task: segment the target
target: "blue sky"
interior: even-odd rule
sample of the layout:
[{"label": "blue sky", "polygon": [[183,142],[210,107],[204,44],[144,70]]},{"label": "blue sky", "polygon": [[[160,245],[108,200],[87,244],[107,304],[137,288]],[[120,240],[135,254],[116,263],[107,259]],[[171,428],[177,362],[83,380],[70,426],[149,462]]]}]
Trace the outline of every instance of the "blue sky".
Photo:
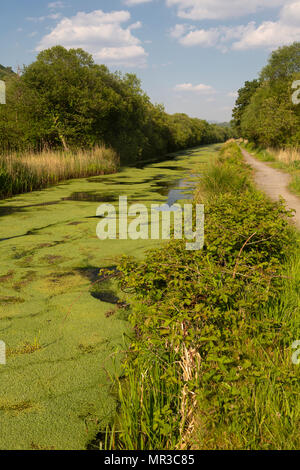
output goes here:
[{"label": "blue sky", "polygon": [[300,0],[64,0],[60,1],[38,0],[10,0],[1,5],[0,30],[0,64],[14,68],[33,62],[39,50],[58,44],[68,47],[81,47],[91,53],[97,63],[104,63],[112,70],[135,72],[142,80],[143,88],[155,103],[163,103],[169,113],[184,112],[192,116],[218,121],[229,120],[237,91],[245,81],[255,78],[266,62],[271,51],[284,44],[300,41]]}]

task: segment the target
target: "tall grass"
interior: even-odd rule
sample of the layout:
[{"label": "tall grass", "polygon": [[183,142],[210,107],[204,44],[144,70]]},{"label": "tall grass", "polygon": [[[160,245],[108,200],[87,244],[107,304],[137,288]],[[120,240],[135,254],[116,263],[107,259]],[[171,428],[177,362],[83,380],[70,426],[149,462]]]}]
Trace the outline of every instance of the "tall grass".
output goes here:
[{"label": "tall grass", "polygon": [[201,179],[201,184],[198,188],[196,196],[196,199],[216,197],[222,194],[230,192],[236,194],[252,187],[249,177],[249,173],[245,167],[241,164],[239,151],[234,140],[229,140],[226,146],[221,149],[220,154],[208,166]]},{"label": "tall grass", "polygon": [[98,146],[90,150],[80,150],[72,152],[54,151],[46,151],[39,153],[22,153],[24,154],[13,153],[8,155],[0,156],[0,198],[10,197],[17,194],[38,190],[65,180],[73,178],[80,178],[111,173],[117,170],[119,163],[119,159],[114,149]]},{"label": "tall grass", "polygon": [[[174,432],[175,426],[168,422],[180,421],[180,413],[177,412],[180,408],[180,387],[175,383],[168,391],[166,388],[166,383],[159,378],[165,373],[163,361],[158,360],[154,356],[152,365],[138,362],[136,368],[132,368],[130,373],[128,374],[126,383],[118,382],[119,414],[113,428],[108,429],[106,435],[106,442],[104,447],[112,449],[133,450],[158,449],[161,447],[170,449],[175,448],[179,436]],[[176,371],[176,365],[175,360],[170,359],[174,366],[174,374]],[[173,409],[174,414],[170,417],[170,409]]]},{"label": "tall grass", "polygon": [[272,148],[270,147],[266,149],[258,147],[256,147],[253,143],[249,143],[247,140],[243,140],[242,143],[245,148],[249,151],[255,153],[255,156],[262,161],[278,163],[281,168],[300,169],[300,149],[296,148]]},{"label": "tall grass", "polygon": [[[196,405],[196,395],[189,390],[190,381],[198,379],[200,356],[194,349],[188,349],[184,345],[180,348],[176,347],[168,347],[168,351],[163,353],[159,349],[155,350],[152,343],[148,350],[140,351],[135,361],[131,355],[132,366],[128,368],[125,381],[116,380],[116,385],[119,403],[118,414],[113,424],[107,427],[106,432],[102,434],[104,438],[100,443],[100,447],[105,449],[132,450],[153,450],[166,449],[171,450],[185,448],[194,425],[194,412]],[[169,376],[173,380],[166,380]]]},{"label": "tall grass", "polygon": [[242,144],[246,149],[255,155],[255,157],[262,161],[271,163],[273,167],[286,171],[292,175],[291,181],[289,185],[289,189],[296,194],[300,195],[300,149],[296,148],[287,148],[281,149],[269,148],[265,149],[257,147],[256,148],[254,144],[244,140]]},{"label": "tall grass", "polygon": [[289,166],[295,166],[296,168],[300,168],[300,150],[295,148],[277,149],[269,148],[268,147],[267,152],[273,156],[274,156],[275,160]]}]

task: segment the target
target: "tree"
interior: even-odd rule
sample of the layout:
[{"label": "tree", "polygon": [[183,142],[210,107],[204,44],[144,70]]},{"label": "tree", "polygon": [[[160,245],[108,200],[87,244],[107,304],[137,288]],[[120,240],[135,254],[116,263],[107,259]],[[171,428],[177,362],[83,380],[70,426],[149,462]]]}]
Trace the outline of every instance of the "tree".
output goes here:
[{"label": "tree", "polygon": [[233,113],[234,119],[233,121],[241,136],[245,137],[259,145],[266,146],[280,147],[289,146],[300,146],[300,105],[295,105],[292,101],[292,85],[294,81],[300,78],[300,43],[295,43],[291,45],[282,47],[272,53],[267,65],[263,69],[260,74],[260,79],[252,82],[246,82],[244,87],[239,92],[239,96]]},{"label": "tree", "polygon": [[265,66],[261,72],[260,77],[261,81],[268,81],[272,83],[277,82],[284,81],[288,79],[295,74],[300,74],[300,42],[295,42],[289,46],[285,46],[281,47],[275,51],[273,51],[269,59],[267,66]]},{"label": "tree", "polygon": [[14,73],[11,67],[4,67],[4,66],[0,64],[0,80],[4,80],[13,75],[14,75]]},{"label": "tree", "polygon": [[7,106],[0,110],[0,149],[25,149],[40,150],[44,148],[62,148],[66,151],[75,147],[87,148],[102,143],[115,149],[120,155],[123,162],[134,161],[204,143],[208,143],[223,140],[226,134],[223,129],[199,119],[192,119],[184,114],[168,115],[162,105],[153,105],[141,86],[140,80],[133,74],[111,73],[106,66],[95,64],[91,55],[80,49],[72,49],[68,50],[61,46],[56,46],[39,53],[35,62],[24,68],[22,76],[14,75],[7,82]]},{"label": "tree", "polygon": [[232,122],[234,127],[240,135],[241,129],[241,120],[244,112],[247,107],[250,103],[252,97],[260,85],[260,82],[256,79],[255,79],[251,81],[246,81],[244,87],[238,90],[238,97],[235,104],[232,115],[233,115],[233,120]]}]

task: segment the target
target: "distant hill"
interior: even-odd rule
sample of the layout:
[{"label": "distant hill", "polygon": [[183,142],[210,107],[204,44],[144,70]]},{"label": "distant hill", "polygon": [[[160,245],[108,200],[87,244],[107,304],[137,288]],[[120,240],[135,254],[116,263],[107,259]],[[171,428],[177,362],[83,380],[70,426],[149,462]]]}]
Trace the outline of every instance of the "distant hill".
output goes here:
[{"label": "distant hill", "polygon": [[0,64],[0,79],[4,80],[7,77],[15,74],[12,69],[11,67],[5,67]]},{"label": "distant hill", "polygon": [[230,128],[231,128],[231,123],[229,122],[225,122],[211,121],[207,121],[211,124],[215,124],[221,127]]}]

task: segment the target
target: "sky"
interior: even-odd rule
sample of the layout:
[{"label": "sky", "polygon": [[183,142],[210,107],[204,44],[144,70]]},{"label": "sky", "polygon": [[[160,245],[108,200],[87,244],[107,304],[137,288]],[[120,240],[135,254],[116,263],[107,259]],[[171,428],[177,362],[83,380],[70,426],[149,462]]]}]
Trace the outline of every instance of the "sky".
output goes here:
[{"label": "sky", "polygon": [[168,113],[182,112],[191,116],[219,122],[230,120],[238,89],[242,87],[245,81],[256,78],[273,50],[281,46],[300,40],[300,0],[65,0],[59,1],[39,0],[10,0],[2,3],[0,10],[0,64],[15,68],[32,63],[40,51],[58,44],[68,48],[82,48],[93,55],[95,62],[107,65],[111,71],[119,70],[124,73],[135,73],[142,81],[142,86],[154,103],[163,103]]}]

